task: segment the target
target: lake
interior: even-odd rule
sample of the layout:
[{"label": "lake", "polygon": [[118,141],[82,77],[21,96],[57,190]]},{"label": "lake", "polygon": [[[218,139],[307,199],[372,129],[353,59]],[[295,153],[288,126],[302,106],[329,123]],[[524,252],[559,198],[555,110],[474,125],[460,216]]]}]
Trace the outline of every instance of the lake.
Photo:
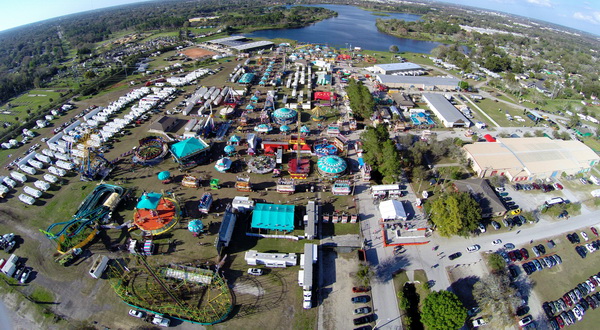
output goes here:
[{"label": "lake", "polygon": [[375,25],[377,18],[388,19],[394,18],[409,21],[415,21],[420,19],[419,15],[396,13],[381,13],[388,16],[372,15],[376,12],[366,11],[354,6],[336,5],[312,5],[325,8],[338,12],[338,17],[327,19],[306,27],[293,29],[281,29],[261,30],[244,35],[248,37],[258,37],[271,39],[282,38],[300,41],[300,42],[326,44],[333,47],[360,47],[364,49],[379,51],[388,51],[391,45],[397,45],[400,52],[430,53],[432,49],[442,44],[436,42],[399,38],[379,32]]}]

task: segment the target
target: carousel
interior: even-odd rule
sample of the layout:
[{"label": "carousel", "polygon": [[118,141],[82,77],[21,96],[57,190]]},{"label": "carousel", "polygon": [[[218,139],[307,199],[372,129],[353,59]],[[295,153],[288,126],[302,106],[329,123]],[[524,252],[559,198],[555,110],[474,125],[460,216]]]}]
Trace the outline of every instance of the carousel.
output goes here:
[{"label": "carousel", "polygon": [[333,155],[337,155],[338,153],[338,148],[334,145],[326,140],[322,140],[321,142],[318,142],[314,144],[313,149],[315,154],[319,157]]},{"label": "carousel", "polygon": [[273,119],[274,122],[280,125],[288,125],[293,123],[297,120],[298,112],[295,110],[287,108],[279,108],[274,111],[272,115]]},{"label": "carousel", "polygon": [[232,164],[232,163],[231,159],[227,157],[223,157],[216,162],[215,166],[214,166],[216,170],[222,173],[223,173],[227,172],[230,168]]},{"label": "carousel", "polygon": [[328,155],[330,156],[325,156],[318,159],[317,164],[318,171],[323,177],[330,178],[337,178],[344,175],[346,171],[347,167],[346,161],[342,158],[338,156],[334,155]]}]

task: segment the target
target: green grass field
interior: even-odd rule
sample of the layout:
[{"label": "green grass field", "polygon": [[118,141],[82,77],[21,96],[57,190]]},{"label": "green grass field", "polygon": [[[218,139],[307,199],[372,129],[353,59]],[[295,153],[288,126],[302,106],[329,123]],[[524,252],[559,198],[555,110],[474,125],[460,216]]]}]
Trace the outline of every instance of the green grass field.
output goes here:
[{"label": "green grass field", "polygon": [[60,95],[63,90],[51,89],[34,89],[10,100],[1,107],[0,108],[0,121],[13,123],[17,122],[16,118],[18,117],[20,122],[25,119],[28,111],[33,114],[39,111],[39,109],[44,107],[57,100],[61,97]]},{"label": "green grass field", "polygon": [[[477,102],[476,103],[483,111],[501,126],[505,127],[524,126],[534,126],[532,121],[527,118],[523,111],[509,106],[505,103],[495,102],[489,99],[484,99]],[[514,118],[516,115],[521,117],[526,120],[522,122],[515,120],[511,121],[507,119],[506,113],[510,114]]]}]

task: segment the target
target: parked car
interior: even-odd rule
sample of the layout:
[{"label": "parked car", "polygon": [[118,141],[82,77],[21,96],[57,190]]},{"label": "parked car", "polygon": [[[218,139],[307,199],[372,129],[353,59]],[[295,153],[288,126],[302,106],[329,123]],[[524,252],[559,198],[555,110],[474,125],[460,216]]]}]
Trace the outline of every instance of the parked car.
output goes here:
[{"label": "parked car", "polygon": [[498,245],[502,243],[502,240],[501,239],[497,239],[493,241],[492,240],[492,245]]},{"label": "parked car", "polygon": [[519,250],[520,253],[523,259],[523,260],[527,260],[529,257],[529,255],[527,249],[523,248]]},{"label": "parked car", "polygon": [[449,260],[453,260],[458,258],[463,255],[459,252],[455,252],[457,253],[454,253],[448,256]]},{"label": "parked car", "polygon": [[500,229],[501,227],[501,225],[496,221],[491,221],[491,226],[496,230]]},{"label": "parked car", "polygon": [[544,246],[542,245],[544,244],[541,244],[537,245],[537,248],[540,253],[541,255],[542,253],[542,255],[546,253],[546,250]]},{"label": "parked car", "polygon": [[598,230],[594,227],[591,227],[590,229],[595,236],[599,236]]},{"label": "parked car", "polygon": [[258,268],[249,268],[247,271],[248,274],[256,276],[260,276],[263,275],[263,270]]},{"label": "parked car", "polygon": [[486,232],[486,228],[485,227],[481,222],[478,227],[478,228],[481,233],[485,233]]},{"label": "parked car", "polygon": [[536,257],[539,257],[541,254],[537,247],[538,246],[533,246],[532,249],[532,251]]},{"label": "parked car", "polygon": [[483,318],[479,318],[472,321],[472,327],[475,328],[480,327],[487,324],[487,323]]},{"label": "parked car", "polygon": [[162,316],[160,315],[155,315],[151,323],[158,326],[163,327],[169,327],[170,325],[170,319]]},{"label": "parked car", "polygon": [[353,321],[354,325],[359,325],[374,322],[375,320],[375,316],[372,314],[364,316],[357,318],[356,317]]},{"label": "parked car", "polygon": [[19,281],[21,284],[25,284],[27,281],[31,273],[31,269],[27,268],[25,268],[21,275],[19,279]]},{"label": "parked car", "polygon": [[370,297],[366,295],[361,295],[363,296],[359,296],[353,297],[351,299],[352,303],[366,303],[370,301]]},{"label": "parked car", "polygon": [[586,242],[587,240],[588,242],[589,238],[588,236],[583,230],[580,234]]},{"label": "parked car", "polygon": [[133,309],[130,309],[128,313],[131,316],[137,318],[143,318],[145,315],[146,314],[142,311],[137,310]]},{"label": "parked car", "polygon": [[504,243],[504,248],[509,249],[514,249],[515,247],[515,245],[511,243],[506,243],[505,245]]},{"label": "parked car", "polygon": [[469,252],[475,252],[479,250],[480,250],[480,246],[476,244],[474,245],[469,246],[465,249]]},{"label": "parked car", "polygon": [[371,312],[371,308],[367,306],[363,307],[357,308],[353,311],[353,314],[357,315],[360,314],[367,314]]},{"label": "parked car", "polygon": [[533,318],[530,314],[519,321],[519,325],[522,327],[527,325],[531,323],[533,320]]},{"label": "parked car", "polygon": [[353,287],[352,290],[353,293],[362,293],[370,291],[370,286],[359,286],[357,287]]}]

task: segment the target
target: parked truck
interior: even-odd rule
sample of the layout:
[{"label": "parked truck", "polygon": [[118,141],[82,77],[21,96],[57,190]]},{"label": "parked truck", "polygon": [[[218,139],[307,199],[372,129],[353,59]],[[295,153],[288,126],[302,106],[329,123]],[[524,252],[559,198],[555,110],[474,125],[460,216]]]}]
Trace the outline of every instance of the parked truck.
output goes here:
[{"label": "parked truck", "polygon": [[92,266],[89,271],[90,276],[91,276],[96,279],[99,279],[107,268],[109,260],[110,260],[107,256],[103,255],[98,255],[100,256],[97,256]]},{"label": "parked truck", "polygon": [[1,272],[5,274],[10,277],[12,277],[16,271],[19,259],[20,258],[15,255],[13,253],[2,267]]}]

